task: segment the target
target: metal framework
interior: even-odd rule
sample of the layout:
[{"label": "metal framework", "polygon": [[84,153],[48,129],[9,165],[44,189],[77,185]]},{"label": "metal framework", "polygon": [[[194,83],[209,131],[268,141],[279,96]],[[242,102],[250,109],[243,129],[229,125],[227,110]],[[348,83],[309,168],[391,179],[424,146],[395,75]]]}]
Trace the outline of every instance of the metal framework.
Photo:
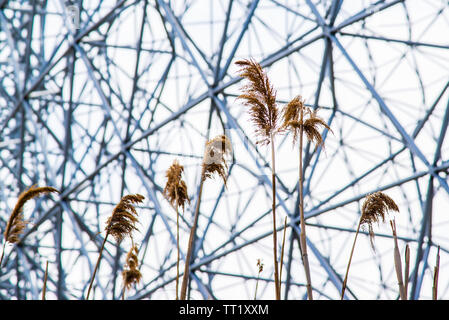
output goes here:
[{"label": "metal framework", "polygon": [[[101,246],[105,221],[122,195],[133,193],[145,195],[145,203],[138,208],[140,220],[137,238],[143,281],[127,293],[127,299],[175,299],[176,254],[176,213],[162,196],[166,170],[175,158],[185,167],[186,179],[192,201],[181,217],[181,255],[183,259],[197,196],[204,142],[215,135],[225,133],[231,138],[234,150],[226,189],[219,180],[207,180],[201,202],[199,224],[191,268],[189,299],[253,299],[258,278],[257,298],[274,299],[271,227],[271,165],[268,148],[256,145],[246,110],[237,99],[241,84],[234,61],[251,56],[262,64],[276,88],[280,107],[299,93],[328,122],[334,134],[325,132],[325,149],[304,148],[304,199],[314,299],[338,299],[364,196],[381,189],[397,201],[401,212],[395,216],[402,256],[407,243],[411,250],[409,295],[411,299],[430,299],[437,246],[441,248],[439,298],[449,298],[448,249],[449,198],[448,191],[449,146],[446,136],[449,119],[449,6],[447,1],[239,0],[109,0],[34,0],[0,1],[0,231],[4,229],[19,192],[33,184],[54,186],[62,194],[43,197],[27,205],[24,215],[30,222],[19,245],[6,247],[4,264],[0,269],[0,299],[40,299],[47,260],[49,265],[47,299],[83,299]],[[288,218],[282,274],[282,299],[306,299],[306,287],[299,246],[298,152],[289,135],[276,137],[278,238],[282,238],[284,216]],[[376,251],[372,250],[365,230],[358,241],[346,291],[348,299],[398,299],[399,295],[393,261],[393,241],[389,223],[376,225]],[[112,238],[107,244],[93,290],[94,299],[120,299],[122,292],[121,272],[129,241],[117,245]],[[264,271],[258,276],[257,259],[263,259]]]}]

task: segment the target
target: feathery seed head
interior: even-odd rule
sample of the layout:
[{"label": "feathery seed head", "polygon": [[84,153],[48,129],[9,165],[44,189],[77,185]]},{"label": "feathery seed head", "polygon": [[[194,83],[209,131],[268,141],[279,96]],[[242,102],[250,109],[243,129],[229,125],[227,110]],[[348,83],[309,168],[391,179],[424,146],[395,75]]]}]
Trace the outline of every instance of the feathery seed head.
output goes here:
[{"label": "feathery seed head", "polygon": [[276,93],[267,76],[260,65],[252,59],[245,59],[235,62],[240,67],[239,74],[242,77],[247,79],[249,83],[242,87],[243,93],[237,98],[244,100],[243,105],[250,107],[249,111],[252,121],[256,127],[256,135],[260,137],[260,140],[255,143],[270,144],[270,136],[278,130],[278,109],[276,103]]},{"label": "feathery seed head", "polygon": [[261,259],[257,259],[257,265],[259,269],[259,272],[260,274],[263,270],[264,265],[261,261]]},{"label": "feathery seed head", "polygon": [[331,128],[327,124],[323,119],[317,116],[317,112],[312,110],[304,105],[304,101],[300,95],[298,95],[290,101],[284,109],[282,115],[283,120],[281,130],[291,129],[293,136],[293,143],[296,142],[301,129],[302,128],[308,140],[318,146],[324,147],[324,141],[319,130],[320,125],[332,132]]},{"label": "feathery seed head", "polygon": [[175,206],[177,205],[184,210],[186,202],[190,203],[187,190],[187,186],[185,182],[182,178],[182,174],[185,168],[175,159],[172,164],[169,168],[166,173],[167,181],[163,192],[165,196],[172,205]]},{"label": "feathery seed head", "polygon": [[144,196],[138,194],[133,195],[127,195],[121,198],[121,200],[116,206],[113,211],[111,216],[107,219],[105,230],[109,233],[115,238],[117,242],[121,242],[126,235],[131,236],[132,231],[138,230],[135,225],[138,221],[137,216],[137,212],[135,209],[133,204],[143,202]]},{"label": "feathery seed head", "polygon": [[123,279],[124,284],[125,288],[129,290],[133,284],[136,284],[140,282],[142,275],[138,268],[138,249],[136,245],[133,245],[129,252],[127,253],[125,267],[122,273]]},{"label": "feathery seed head", "polygon": [[231,154],[232,150],[232,146],[230,140],[224,135],[220,135],[206,142],[206,146],[202,165],[204,173],[202,179],[211,178],[215,172],[222,178],[226,187],[227,177],[227,168],[228,168],[225,156]]},{"label": "feathery seed head", "polygon": [[15,243],[19,242],[19,237],[23,232],[28,222],[29,221],[24,220],[23,209],[26,202],[42,194],[46,194],[51,192],[55,192],[60,193],[56,188],[46,186],[42,187],[35,187],[33,184],[29,189],[22,192],[19,196],[15,206],[11,214],[4,232],[4,237],[7,242],[11,243]]},{"label": "feathery seed head", "polygon": [[399,208],[392,198],[380,191],[376,192],[368,195],[362,205],[361,215],[361,219],[360,224],[363,225],[367,224],[369,229],[370,239],[372,248],[374,249],[374,238],[373,223],[385,222],[385,216],[388,211],[394,211],[399,212]]}]

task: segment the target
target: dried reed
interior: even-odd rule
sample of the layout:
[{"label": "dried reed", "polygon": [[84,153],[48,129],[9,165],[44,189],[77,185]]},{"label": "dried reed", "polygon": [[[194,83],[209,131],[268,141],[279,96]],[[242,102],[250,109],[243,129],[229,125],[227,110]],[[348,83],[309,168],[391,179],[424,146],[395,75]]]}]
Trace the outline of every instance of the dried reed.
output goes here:
[{"label": "dried reed", "polygon": [[344,281],[342,287],[341,299],[343,300],[347,282],[349,270],[351,263],[356,242],[360,227],[363,225],[367,224],[369,228],[369,232],[371,245],[374,251],[374,233],[372,225],[376,222],[378,223],[381,219],[385,223],[385,216],[388,211],[393,211],[400,212],[396,204],[393,199],[392,199],[381,191],[378,191],[365,197],[365,200],[362,206],[361,213],[361,217],[359,221],[354,240],[352,247]]},{"label": "dried reed", "polygon": [[48,271],[48,261],[46,261],[46,266],[44,278],[43,284],[42,299],[42,300],[46,300],[46,289],[47,285]]},{"label": "dried reed", "polygon": [[176,224],[177,222],[177,265],[176,288],[176,300],[178,300],[179,275],[180,254],[179,239],[179,211],[180,207],[184,212],[185,205],[187,202],[190,203],[187,190],[187,186],[184,180],[182,180],[182,174],[184,170],[183,166],[179,164],[177,160],[174,160],[172,164],[169,168],[166,173],[167,181],[163,192],[165,196],[170,203],[175,208],[177,217]]},{"label": "dried reed", "polygon": [[261,261],[261,259],[257,259],[258,275],[256,280],[256,284],[255,291],[254,300],[258,299],[257,298],[258,283],[259,281],[260,275],[263,270],[264,265]]},{"label": "dried reed", "polygon": [[125,292],[131,288],[133,284],[138,284],[142,277],[142,275],[138,267],[139,262],[138,259],[138,247],[135,245],[133,243],[131,248],[127,254],[126,258],[126,262],[122,274],[124,287],[123,288],[122,299],[125,300]]},{"label": "dried reed", "polygon": [[440,246],[438,246],[438,248],[436,260],[436,265],[434,268],[433,286],[432,289],[432,298],[433,300],[437,300],[438,298],[438,283],[440,264]]},{"label": "dried reed", "polygon": [[284,220],[283,239],[282,238],[281,255],[280,262],[279,281],[279,286],[280,286],[279,290],[281,291],[282,278],[283,260],[284,256],[285,240],[286,236],[287,220],[287,215]]},{"label": "dried reed", "polygon": [[402,273],[402,266],[400,254],[398,246],[397,234],[395,221],[390,219],[390,223],[393,235],[394,243],[394,259],[396,274],[397,276],[400,295],[401,300],[406,300],[406,295],[404,283]]},{"label": "dried reed", "polygon": [[46,186],[42,187],[36,187],[33,185],[28,189],[22,192],[19,196],[16,203],[14,208],[7,223],[6,228],[4,232],[4,240],[2,252],[2,255],[0,259],[0,267],[1,267],[7,242],[14,244],[18,243],[20,239],[19,237],[23,232],[25,228],[29,221],[24,220],[23,209],[27,201],[44,194],[52,192],[60,193],[56,188]]},{"label": "dried reed", "polygon": [[138,222],[136,209],[134,208],[134,204],[143,202],[144,196],[137,194],[134,195],[127,195],[122,197],[120,201],[113,210],[112,214],[107,220],[105,229],[106,233],[99,254],[97,261],[89,286],[86,298],[88,301],[96,273],[98,269],[102,255],[108,236],[112,235],[119,244],[126,236],[131,236],[133,231],[138,229],[135,225]]},{"label": "dried reed", "polygon": [[235,62],[240,67],[239,74],[240,76],[247,79],[248,83],[241,87],[243,93],[238,98],[243,100],[243,104],[248,107],[251,120],[255,126],[255,132],[259,139],[256,143],[264,145],[271,144],[272,168],[272,198],[273,230],[273,256],[274,264],[275,292],[276,300],[280,300],[280,289],[279,270],[277,258],[277,242],[276,219],[276,203],[275,156],[274,137],[279,131],[279,126],[278,121],[279,113],[276,102],[276,93],[267,75],[263,70],[259,63],[251,59],[245,59]]},{"label": "dried reed", "polygon": [[290,130],[293,134],[293,143],[295,144],[298,139],[299,141],[299,180],[300,212],[300,225],[301,229],[300,238],[300,245],[302,254],[302,258],[306,276],[308,299],[313,301],[313,296],[309,263],[307,250],[306,235],[306,226],[304,216],[303,187],[303,158],[302,154],[303,146],[303,137],[305,132],[306,137],[310,142],[315,144],[317,149],[319,146],[324,147],[324,141],[318,127],[323,127],[332,132],[330,128],[324,120],[317,116],[316,111],[313,111],[304,105],[304,101],[300,95],[298,95],[289,102],[282,112],[282,123],[281,130]]},{"label": "dried reed", "polygon": [[206,142],[202,165],[202,169],[200,179],[200,184],[193,222],[190,232],[188,247],[185,260],[185,266],[181,288],[180,300],[186,300],[187,286],[189,280],[190,266],[190,261],[193,249],[193,244],[196,232],[197,224],[198,223],[199,209],[203,187],[205,180],[213,177],[215,173],[221,177],[226,188],[227,176],[227,168],[228,168],[225,156],[232,152],[232,148],[230,140],[224,135],[220,135]]},{"label": "dried reed", "polygon": [[404,280],[404,286],[405,296],[405,300],[407,300],[407,296],[409,279],[410,258],[410,249],[408,244],[407,243],[405,250],[405,261]]}]

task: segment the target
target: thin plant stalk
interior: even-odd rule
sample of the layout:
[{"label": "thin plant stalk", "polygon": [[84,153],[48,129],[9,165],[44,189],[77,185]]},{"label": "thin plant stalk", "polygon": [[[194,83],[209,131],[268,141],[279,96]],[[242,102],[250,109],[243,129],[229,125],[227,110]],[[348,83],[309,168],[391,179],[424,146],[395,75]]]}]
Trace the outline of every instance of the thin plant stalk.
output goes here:
[{"label": "thin plant stalk", "polygon": [[99,267],[102,256],[102,252],[103,252],[105,245],[106,242],[109,235],[109,231],[108,233],[107,231],[101,247],[94,271],[92,275],[88,289],[87,295],[86,296],[86,300],[88,300],[97,271]]},{"label": "thin plant stalk", "polygon": [[179,293],[179,272],[180,258],[180,254],[179,235],[179,201],[177,193],[177,189],[176,192],[176,203],[177,229],[177,235],[176,239],[177,243],[177,267],[176,286],[176,300],[179,300],[178,291]]},{"label": "thin plant stalk", "polygon": [[343,301],[346,288],[348,277],[350,267],[352,260],[353,255],[356,242],[359,232],[362,220],[360,220],[358,224],[352,247],[350,254],[349,260],[344,280],[342,286],[341,301],[342,299]]},{"label": "thin plant stalk", "polygon": [[46,300],[46,289],[48,274],[48,260],[46,263],[46,267],[45,272],[43,285],[42,298],[42,300]]},{"label": "thin plant stalk", "polygon": [[258,271],[258,275],[256,281],[255,291],[254,300],[258,299],[257,298],[258,283],[259,283],[260,274],[263,270],[263,264],[259,258],[257,261],[257,266],[259,267]]},{"label": "thin plant stalk", "polygon": [[0,268],[1,268],[4,255],[6,246],[6,240],[4,240],[2,250],[2,254],[0,258]]},{"label": "thin plant stalk", "polygon": [[176,211],[176,227],[177,233],[176,237],[177,247],[177,263],[176,268],[177,272],[176,281],[176,300],[180,299],[179,298],[179,273],[180,257],[179,234],[179,209],[181,206],[184,212],[186,202],[190,203],[190,200],[188,196],[186,183],[182,179],[182,174],[185,168],[175,159],[171,165],[166,172],[167,182],[163,191],[164,195]]},{"label": "thin plant stalk", "polygon": [[405,290],[402,273],[402,266],[400,254],[398,246],[397,234],[396,229],[395,221],[390,221],[390,223],[392,230],[394,242],[394,259],[396,274],[397,276],[400,295],[401,300],[406,300]]},{"label": "thin plant stalk", "polygon": [[273,230],[273,254],[274,262],[275,292],[276,300],[280,300],[280,291],[279,268],[277,258],[277,242],[276,219],[276,181],[275,177],[276,173],[275,168],[275,159],[274,138],[272,133],[270,137],[271,139],[271,144],[272,166],[272,198]]},{"label": "thin plant stalk", "polygon": [[191,228],[186,256],[185,261],[185,267],[181,287],[180,300],[186,300],[187,286],[189,279],[190,265],[190,261],[193,249],[193,245],[196,231],[199,213],[199,209],[203,186],[205,179],[205,167],[203,166],[201,174],[200,186],[199,188],[198,199],[196,205],[193,224]]},{"label": "thin plant stalk", "polygon": [[[301,229],[300,236],[300,243],[302,255],[303,263],[305,271],[307,286],[308,299],[313,301],[313,295],[312,291],[310,270],[307,250],[306,235],[306,229],[304,215],[303,190],[303,163],[302,159],[303,139],[304,127],[303,124],[300,128],[299,143],[299,185],[300,207],[300,225]],[[304,110],[302,107],[300,110],[300,123],[303,123]]]},{"label": "thin plant stalk", "polygon": [[120,201],[113,210],[112,214],[107,220],[105,229],[106,233],[99,254],[96,265],[89,284],[86,300],[88,300],[97,271],[99,267],[106,241],[109,235],[111,234],[119,244],[126,236],[132,237],[132,233],[134,230],[138,230],[135,225],[138,221],[137,217],[137,213],[133,205],[136,203],[142,202],[145,197],[139,194],[134,195],[127,195],[122,197]]},{"label": "thin plant stalk", "polygon": [[283,238],[282,242],[280,263],[280,267],[279,278],[280,278],[279,285],[279,291],[281,291],[282,277],[283,262],[285,243],[286,234],[287,220],[287,215],[284,220]]},{"label": "thin plant stalk", "polygon": [[405,261],[404,280],[404,288],[405,300],[409,299],[407,297],[409,278],[410,259],[410,249],[408,244],[407,243],[405,250]]},{"label": "thin plant stalk", "polygon": [[432,287],[432,298],[433,300],[437,300],[438,294],[438,281],[439,275],[440,257],[440,246],[438,246],[438,250],[436,260],[436,265],[434,268],[433,289]]},{"label": "thin plant stalk", "polygon": [[360,227],[363,224],[367,224],[369,228],[369,232],[371,245],[372,249],[375,250],[374,243],[374,238],[373,223],[381,221],[385,223],[385,216],[388,211],[394,211],[399,212],[399,208],[392,198],[380,191],[367,195],[362,205],[361,212],[361,216],[358,224],[356,233],[351,251],[346,273],[342,286],[341,298],[343,301],[347,282],[349,270],[351,263],[356,242]]}]

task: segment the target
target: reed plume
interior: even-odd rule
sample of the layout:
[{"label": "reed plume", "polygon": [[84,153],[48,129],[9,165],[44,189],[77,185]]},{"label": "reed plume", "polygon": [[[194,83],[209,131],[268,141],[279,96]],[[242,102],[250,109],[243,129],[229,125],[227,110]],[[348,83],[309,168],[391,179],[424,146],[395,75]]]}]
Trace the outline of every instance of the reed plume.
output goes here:
[{"label": "reed plume", "polygon": [[176,236],[177,244],[177,266],[176,289],[176,300],[178,300],[179,274],[180,253],[179,242],[179,211],[180,207],[184,212],[185,204],[190,202],[187,190],[187,186],[184,180],[182,180],[182,174],[185,168],[175,159],[172,164],[169,168],[166,173],[167,181],[163,192],[165,196],[172,206],[175,208],[177,217],[177,238]]},{"label": "reed plume", "polygon": [[303,187],[303,158],[302,154],[303,146],[303,139],[304,133],[310,142],[315,144],[316,148],[319,146],[324,147],[324,141],[318,128],[322,127],[332,132],[331,128],[327,124],[323,119],[317,116],[316,110],[314,111],[304,105],[304,101],[300,95],[298,95],[289,102],[282,112],[282,120],[281,131],[291,131],[293,134],[293,141],[294,145],[299,139],[299,184],[298,182],[300,201],[299,207],[300,215],[300,225],[301,229],[300,236],[300,244],[304,268],[306,276],[308,299],[313,301],[313,296],[309,263],[307,250],[306,235],[306,226],[304,216]]},{"label": "reed plume", "polygon": [[123,291],[122,298],[124,301],[125,291],[130,289],[134,285],[139,283],[142,277],[142,275],[138,267],[139,262],[138,259],[138,247],[133,244],[126,257],[126,262],[122,274],[124,286]]},{"label": "reed plume", "polygon": [[249,113],[256,128],[255,132],[259,139],[256,143],[267,144],[272,143],[272,136],[278,129],[278,118],[279,114],[276,102],[276,93],[267,75],[263,70],[260,64],[251,59],[246,59],[235,62],[241,68],[239,72],[240,76],[247,79],[248,83],[241,88],[244,93],[237,98],[244,100],[243,104],[249,108]]},{"label": "reed plume", "polygon": [[255,127],[255,132],[258,139],[257,144],[266,145],[271,144],[272,168],[272,198],[273,230],[273,251],[275,286],[275,292],[276,300],[280,300],[280,289],[279,270],[277,258],[277,242],[276,219],[276,205],[275,156],[274,137],[279,131],[279,113],[276,101],[276,93],[267,75],[263,70],[259,63],[251,59],[245,59],[235,62],[240,68],[239,75],[247,80],[247,84],[243,85],[241,89],[243,92],[238,98],[242,100],[244,105],[248,107],[251,120]]},{"label": "reed plume", "polygon": [[20,239],[19,236],[23,233],[25,228],[29,221],[25,221],[23,213],[23,209],[26,203],[30,200],[43,194],[54,192],[59,193],[57,189],[47,186],[41,187],[37,187],[33,185],[28,189],[22,192],[19,196],[16,203],[14,208],[7,223],[4,233],[4,242],[3,246],[2,255],[0,259],[0,267],[3,260],[6,244],[8,242],[12,244],[18,243]]},{"label": "reed plume", "polygon": [[131,236],[134,230],[138,230],[136,226],[135,226],[138,221],[137,214],[134,204],[143,202],[145,197],[139,194],[134,195],[129,195],[123,196],[118,204],[114,208],[111,216],[107,220],[105,229],[106,233],[99,254],[97,261],[89,286],[86,298],[88,300],[96,273],[98,269],[106,241],[109,235],[112,235],[119,244],[126,236]]},{"label": "reed plume", "polygon": [[390,211],[394,211],[399,212],[399,208],[392,198],[380,191],[370,194],[366,197],[361,209],[361,217],[359,221],[354,240],[352,247],[344,281],[342,286],[342,290],[341,299],[343,299],[346,287],[348,276],[350,266],[359,230],[362,225],[368,225],[371,245],[374,251],[374,238],[373,223],[377,223],[380,221],[385,222],[385,215]]},{"label": "reed plume", "polygon": [[185,260],[185,266],[181,288],[180,300],[186,300],[187,286],[189,280],[190,266],[190,261],[193,249],[193,244],[196,232],[197,224],[198,223],[199,209],[203,187],[205,181],[217,174],[221,177],[226,188],[228,166],[226,161],[225,156],[230,154],[232,150],[231,142],[226,135],[220,135],[206,142],[202,165],[202,169],[200,179],[200,184],[193,222],[190,232],[188,247]]}]

